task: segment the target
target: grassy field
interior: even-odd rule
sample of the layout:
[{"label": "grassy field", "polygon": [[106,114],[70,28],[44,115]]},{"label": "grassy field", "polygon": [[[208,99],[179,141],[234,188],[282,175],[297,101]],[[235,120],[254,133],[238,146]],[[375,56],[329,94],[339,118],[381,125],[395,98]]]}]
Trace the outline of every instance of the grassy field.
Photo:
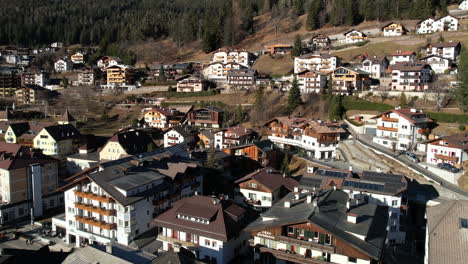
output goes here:
[{"label": "grassy field", "polygon": [[288,55],[283,56],[278,58],[273,58],[268,55],[261,55],[258,59],[254,67],[260,74],[283,75],[287,74],[293,71],[294,64],[294,60]]}]

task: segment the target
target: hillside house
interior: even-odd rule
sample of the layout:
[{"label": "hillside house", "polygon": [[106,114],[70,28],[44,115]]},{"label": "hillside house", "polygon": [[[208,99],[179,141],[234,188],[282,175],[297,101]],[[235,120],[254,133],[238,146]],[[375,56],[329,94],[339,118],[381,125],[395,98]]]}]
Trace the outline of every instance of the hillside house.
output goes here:
[{"label": "hillside house", "polygon": [[458,19],[450,15],[438,19],[430,18],[423,20],[419,22],[418,23],[416,27],[416,33],[419,34],[429,34],[437,32],[450,31],[458,31],[459,29],[459,23]]},{"label": "hillside house", "polygon": [[432,80],[431,71],[431,66],[422,62],[416,62],[414,63],[398,63],[391,66],[391,75],[392,81],[390,85],[392,90],[403,91],[423,91],[429,89],[429,84]]},{"label": "hillside house", "polygon": [[324,73],[329,73],[336,69],[340,64],[340,60],[338,57],[328,54],[316,54],[310,53],[312,54],[307,54],[294,58],[294,73],[297,74],[306,71],[318,71]]},{"label": "hillside house", "polygon": [[461,45],[460,42],[456,42],[454,41],[452,42],[445,42],[428,44],[426,47],[426,52],[427,56],[435,55],[441,57],[446,58],[452,61],[456,61],[457,57],[460,53],[461,49]]},{"label": "hillside house", "polygon": [[468,160],[468,133],[459,133],[461,134],[456,134],[439,138],[427,144],[427,149],[426,162],[430,164],[436,165],[439,163],[448,163],[458,168],[463,168],[464,163]]},{"label": "hillside house", "polygon": [[390,37],[406,35],[408,32],[408,31],[402,24],[393,22],[382,27],[383,36]]},{"label": "hillside house", "polygon": [[388,59],[384,56],[369,56],[362,62],[362,66],[361,69],[366,72],[370,73],[370,76],[373,78],[379,79],[384,76],[388,68],[389,64]]},{"label": "hillside house", "polygon": [[352,44],[355,43],[362,42],[367,40],[367,35],[360,31],[353,29],[343,34],[345,38],[344,41],[344,43]]},{"label": "hillside house", "polygon": [[300,73],[297,75],[297,80],[302,94],[306,94],[310,93],[321,94],[323,93],[326,87],[327,81],[327,76],[324,74],[319,72],[309,71],[305,71]]},{"label": "hillside house", "polygon": [[351,95],[355,93],[369,89],[370,85],[370,74],[367,72],[361,70],[348,68],[341,66],[334,70],[331,77],[332,79],[332,89],[334,94],[347,95]]},{"label": "hillside house", "polygon": [[393,65],[397,63],[405,62],[409,62],[411,63],[415,61],[416,59],[416,53],[411,51],[406,51],[404,52],[397,52],[392,54],[390,64]]}]

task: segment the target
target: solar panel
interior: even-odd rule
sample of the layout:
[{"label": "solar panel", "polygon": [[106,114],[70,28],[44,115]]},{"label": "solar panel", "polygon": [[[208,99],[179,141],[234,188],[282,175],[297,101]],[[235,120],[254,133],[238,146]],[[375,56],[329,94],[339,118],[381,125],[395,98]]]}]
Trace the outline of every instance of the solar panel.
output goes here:
[{"label": "solar panel", "polygon": [[325,176],[340,178],[344,178],[347,177],[348,173],[338,171],[324,170],[319,169],[317,172],[318,175]]},{"label": "solar panel", "polygon": [[384,189],[384,185],[381,184],[364,182],[356,181],[345,180],[343,184],[346,187],[352,187],[362,189],[378,191],[383,191]]}]

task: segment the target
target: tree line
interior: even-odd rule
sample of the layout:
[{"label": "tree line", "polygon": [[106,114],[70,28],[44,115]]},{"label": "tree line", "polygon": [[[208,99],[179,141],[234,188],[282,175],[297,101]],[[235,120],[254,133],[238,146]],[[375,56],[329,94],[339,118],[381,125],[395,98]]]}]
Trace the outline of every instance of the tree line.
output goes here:
[{"label": "tree line", "polygon": [[405,19],[424,18],[431,15],[446,13],[447,4],[453,0],[278,0],[150,0],[109,0],[105,1],[85,0],[76,1],[70,0],[16,0],[14,1],[2,1],[0,11],[0,45],[18,45],[30,47],[39,46],[58,41],[68,44],[99,45],[103,47],[122,42],[164,38],[171,38],[180,46],[192,41],[200,41],[202,49],[206,52],[225,46],[235,45],[254,32],[254,16],[270,12],[272,17],[285,16],[298,16],[308,13],[307,28],[311,30],[319,28],[328,23],[335,26],[356,24],[366,20],[383,20],[397,18]]}]

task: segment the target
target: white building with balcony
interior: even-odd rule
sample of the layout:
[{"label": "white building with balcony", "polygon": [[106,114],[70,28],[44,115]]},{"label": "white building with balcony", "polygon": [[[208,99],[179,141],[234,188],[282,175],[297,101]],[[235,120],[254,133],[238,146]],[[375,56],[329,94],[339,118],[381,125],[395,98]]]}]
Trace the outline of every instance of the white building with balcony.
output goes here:
[{"label": "white building with balcony", "polygon": [[439,163],[448,163],[455,166],[455,167],[462,168],[464,163],[468,160],[468,133],[461,133],[458,134],[447,136],[437,139],[435,141],[428,143],[427,147],[427,151],[426,162],[430,164],[436,165]]},{"label": "white building with balcony", "polygon": [[432,80],[432,70],[430,65],[423,62],[419,62],[411,63],[402,62],[391,66],[391,78],[390,89],[398,91],[423,91],[429,89],[429,85]]},{"label": "white building with balcony", "polygon": [[305,71],[318,71],[324,73],[329,73],[336,69],[340,65],[340,60],[338,57],[328,54],[306,54],[301,56],[294,58],[294,74],[298,74]]},{"label": "white building with balcony", "polygon": [[301,93],[305,94],[306,93],[314,93],[319,94],[323,92],[325,90],[327,82],[327,77],[326,75],[319,72],[310,71],[307,71],[300,73],[297,75],[297,79]]},{"label": "white building with balcony", "polygon": [[224,64],[229,63],[237,63],[245,67],[250,67],[253,61],[253,54],[246,50],[232,49],[223,49],[225,48],[217,50],[214,54],[213,53],[212,62],[220,62]]},{"label": "white building with balcony", "polygon": [[143,154],[137,157],[130,157],[100,164],[96,169],[77,174],[72,182],[64,186],[65,194],[65,217],[54,221],[53,230],[59,228],[66,230],[66,242],[78,246],[85,244],[106,244],[114,241],[127,246],[136,237],[153,227],[152,219],[165,210],[182,197],[186,197],[202,191],[202,178],[198,165],[189,159],[187,153],[178,147],[173,147]]},{"label": "white building with balcony", "polygon": [[425,20],[420,21],[416,26],[416,33],[419,34],[429,34],[437,32],[450,31],[458,31],[459,29],[459,23],[458,19],[450,15],[446,16],[436,20],[432,18],[429,18]]},{"label": "white building with balcony", "polygon": [[380,114],[372,118],[377,120],[376,135],[373,139],[373,142],[388,148],[398,150],[410,150],[415,148],[417,143],[426,139],[434,125],[434,121],[427,117],[427,116],[423,111],[415,109],[398,109],[398,108]]}]

